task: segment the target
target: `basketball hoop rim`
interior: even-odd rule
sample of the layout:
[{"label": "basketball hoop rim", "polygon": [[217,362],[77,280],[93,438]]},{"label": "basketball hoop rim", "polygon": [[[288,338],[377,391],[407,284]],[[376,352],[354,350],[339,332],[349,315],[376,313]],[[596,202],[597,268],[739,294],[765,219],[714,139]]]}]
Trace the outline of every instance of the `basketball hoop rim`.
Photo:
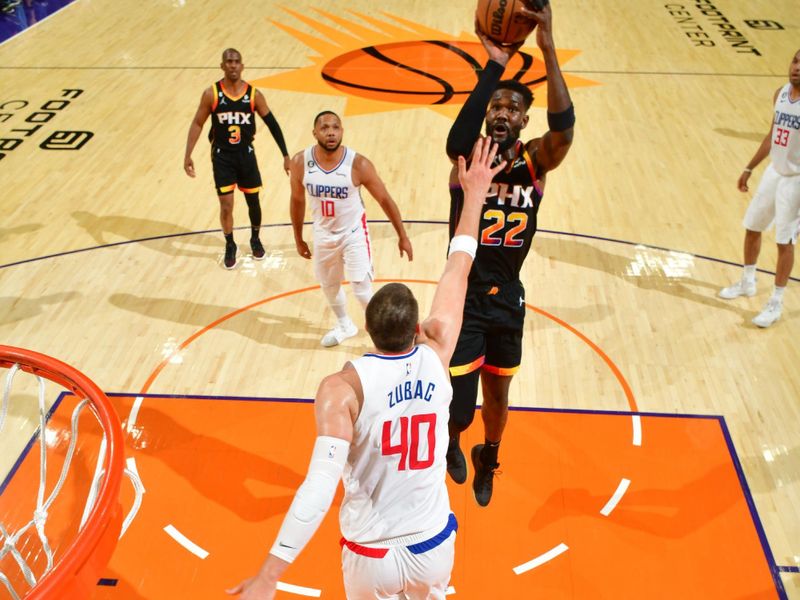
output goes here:
[{"label": "basketball hoop rim", "polygon": [[81,572],[94,551],[101,543],[108,544],[108,536],[113,536],[114,544],[121,530],[121,510],[119,495],[124,467],[124,442],[120,420],[105,393],[88,377],[75,368],[57,359],[31,350],[0,344],[0,367],[9,368],[18,363],[21,370],[58,383],[80,398],[89,398],[105,432],[107,448],[103,463],[105,474],[94,505],[87,518],[83,528],[61,554],[51,571],[41,578],[25,597],[26,600],[41,600],[54,597],[50,594],[62,589],[65,584],[69,587],[71,579]]}]

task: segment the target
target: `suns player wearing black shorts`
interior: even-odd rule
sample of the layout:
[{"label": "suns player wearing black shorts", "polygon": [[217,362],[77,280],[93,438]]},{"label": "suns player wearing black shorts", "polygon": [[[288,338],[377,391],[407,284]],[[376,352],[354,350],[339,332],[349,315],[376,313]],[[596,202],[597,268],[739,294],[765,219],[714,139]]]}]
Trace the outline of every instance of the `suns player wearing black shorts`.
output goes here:
[{"label": "suns player wearing black shorts", "polygon": [[[547,72],[547,102],[549,130],[543,135],[524,143],[518,137],[530,118],[527,114],[533,100],[531,90],[517,80],[500,81],[506,65],[519,46],[503,48],[476,30],[490,58],[450,131],[447,142],[447,154],[454,162],[459,155],[467,156],[480,133],[481,123],[485,120],[486,131],[501,147],[496,160],[506,159],[508,166],[494,177],[483,207],[477,255],[470,273],[462,329],[449,367],[454,393],[450,409],[450,441],[447,455],[448,473],[457,484],[467,480],[467,464],[459,442],[460,433],[468,428],[475,414],[479,378],[482,385],[483,401],[481,410],[486,442],[471,448],[471,460],[474,469],[473,490],[478,505],[487,506],[491,498],[500,442],[508,415],[508,392],[511,380],[520,367],[522,332],[525,314],[525,297],[519,274],[532,243],[547,173],[559,165],[569,150],[573,136],[574,112],[570,97],[558,64],[552,34],[551,8],[547,5],[540,11],[522,10],[537,22],[536,41],[542,52]],[[450,177],[450,236],[464,204],[455,166]]]},{"label": "suns player wearing black shorts", "polygon": [[184,169],[189,176],[195,177],[195,170],[191,155],[206,120],[213,114],[209,136],[215,185],[220,204],[220,222],[226,242],[224,265],[226,269],[235,268],[237,258],[237,247],[233,238],[233,194],[236,186],[245,194],[252,229],[250,241],[253,258],[260,260],[264,258],[265,252],[259,237],[262,216],[259,199],[262,182],[252,142],[256,132],[255,115],[261,116],[282,153],[284,170],[288,176],[290,159],[280,127],[261,93],[240,77],[244,67],[241,55],[237,50],[230,48],[223,52],[221,66],[225,76],[204,91],[197,111],[189,129],[184,162]]}]

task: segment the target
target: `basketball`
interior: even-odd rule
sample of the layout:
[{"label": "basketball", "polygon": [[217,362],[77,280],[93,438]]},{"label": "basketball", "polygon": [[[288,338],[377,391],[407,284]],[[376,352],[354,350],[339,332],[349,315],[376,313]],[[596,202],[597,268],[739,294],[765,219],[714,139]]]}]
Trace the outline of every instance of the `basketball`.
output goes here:
[{"label": "basketball", "polygon": [[511,45],[522,42],[532,33],[536,26],[535,21],[529,19],[520,14],[518,9],[524,6],[532,10],[540,10],[548,4],[548,0],[478,0],[476,12],[476,18],[479,25],[489,38],[502,45]]}]

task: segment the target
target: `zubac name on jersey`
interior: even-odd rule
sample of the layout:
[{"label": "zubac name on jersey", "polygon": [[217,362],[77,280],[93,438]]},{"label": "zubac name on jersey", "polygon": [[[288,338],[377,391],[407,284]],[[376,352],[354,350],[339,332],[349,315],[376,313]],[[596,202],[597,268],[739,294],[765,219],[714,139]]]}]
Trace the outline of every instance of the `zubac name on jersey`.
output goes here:
[{"label": "zubac name on jersey", "polygon": [[397,386],[387,394],[389,401],[389,408],[393,407],[405,401],[420,399],[430,402],[436,386],[434,382],[424,382],[420,380],[416,380],[415,382],[407,381],[402,384]]}]

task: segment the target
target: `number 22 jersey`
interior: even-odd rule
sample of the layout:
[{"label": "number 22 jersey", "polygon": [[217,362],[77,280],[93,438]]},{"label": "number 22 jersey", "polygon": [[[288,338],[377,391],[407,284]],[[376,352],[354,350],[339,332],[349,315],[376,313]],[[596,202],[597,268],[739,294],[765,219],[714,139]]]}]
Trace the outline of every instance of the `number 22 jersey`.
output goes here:
[{"label": "number 22 jersey", "polygon": [[345,539],[363,544],[369,544],[425,532],[440,531],[447,522],[451,511],[445,479],[449,410],[452,393],[449,377],[436,352],[427,345],[420,344],[404,355],[367,354],[351,362],[361,381],[364,397],[361,411],[354,425],[353,439],[343,477],[345,495],[340,511],[340,526]]},{"label": "number 22 jersey", "polygon": [[[537,214],[543,196],[532,159],[520,140],[516,144],[516,153],[512,163],[494,177],[487,193],[482,211],[477,252],[469,277],[469,285],[492,286],[518,281],[521,268],[530,249],[537,226]],[[449,225],[451,239],[463,207],[464,195],[461,185],[451,185],[450,192],[451,200]],[[496,157],[495,165],[501,158]]]}]

